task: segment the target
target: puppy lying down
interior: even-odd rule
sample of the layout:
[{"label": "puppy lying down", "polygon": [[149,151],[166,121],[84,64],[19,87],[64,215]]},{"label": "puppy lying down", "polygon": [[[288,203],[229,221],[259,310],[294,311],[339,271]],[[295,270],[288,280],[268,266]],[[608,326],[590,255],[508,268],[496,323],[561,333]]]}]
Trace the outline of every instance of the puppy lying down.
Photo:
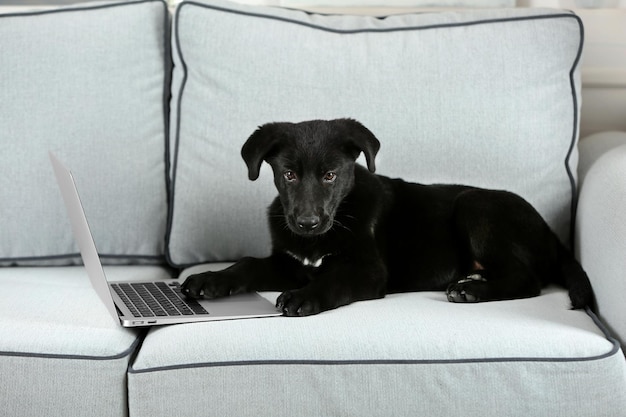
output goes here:
[{"label": "puppy lying down", "polygon": [[[316,120],[297,123],[270,123],[262,126],[251,135],[242,148],[242,156],[248,168],[249,180],[257,180],[263,160],[272,167],[278,195],[268,209],[268,218],[272,240],[272,254],[265,258],[245,257],[226,270],[192,275],[183,283],[183,292],[190,298],[215,298],[248,291],[281,291],[276,307],[288,316],[307,316],[361,300],[380,298],[389,293],[434,290],[445,290],[449,301],[462,303],[523,298],[539,295],[542,287],[550,283],[560,284],[568,289],[573,308],[583,308],[592,302],[592,289],[586,273],[533,207],[518,195],[505,191],[490,190],[460,185],[422,185],[375,174],[375,157],[381,144],[367,127],[352,119]],[[367,169],[355,162],[361,153],[365,154]]]}]

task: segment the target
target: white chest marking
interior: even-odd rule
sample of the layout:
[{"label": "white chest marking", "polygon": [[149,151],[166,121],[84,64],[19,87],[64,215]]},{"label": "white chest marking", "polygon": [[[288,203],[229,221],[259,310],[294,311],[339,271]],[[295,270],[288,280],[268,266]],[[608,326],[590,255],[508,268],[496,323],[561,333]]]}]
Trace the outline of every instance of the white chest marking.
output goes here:
[{"label": "white chest marking", "polygon": [[327,254],[323,255],[317,259],[310,259],[306,257],[302,257],[295,254],[289,251],[286,251],[286,253],[298,261],[304,266],[308,266],[312,267],[317,268],[321,266],[324,258],[331,254]]}]

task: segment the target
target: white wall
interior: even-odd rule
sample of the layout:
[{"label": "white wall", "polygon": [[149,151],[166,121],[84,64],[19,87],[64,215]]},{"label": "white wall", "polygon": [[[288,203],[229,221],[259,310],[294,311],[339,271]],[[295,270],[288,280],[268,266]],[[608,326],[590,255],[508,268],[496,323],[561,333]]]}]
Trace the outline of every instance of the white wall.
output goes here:
[{"label": "white wall", "polygon": [[626,9],[576,9],[577,14],[583,19],[585,30],[585,45],[582,64],[583,95],[581,125],[581,138],[597,131],[616,130],[626,131]]}]

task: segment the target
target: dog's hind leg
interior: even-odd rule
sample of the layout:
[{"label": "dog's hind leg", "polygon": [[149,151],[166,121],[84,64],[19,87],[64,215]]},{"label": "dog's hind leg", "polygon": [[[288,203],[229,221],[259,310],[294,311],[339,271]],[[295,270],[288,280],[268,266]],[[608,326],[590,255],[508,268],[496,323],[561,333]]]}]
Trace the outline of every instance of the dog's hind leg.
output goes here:
[{"label": "dog's hind leg", "polygon": [[541,288],[540,280],[534,277],[533,272],[521,265],[515,265],[514,260],[509,260],[510,264],[505,267],[495,267],[473,272],[451,283],[448,287],[446,293],[449,301],[463,303],[514,299],[531,297],[539,295]]},{"label": "dog's hind leg", "polygon": [[511,193],[495,191],[471,189],[459,195],[455,205],[455,223],[458,249],[462,263],[459,267],[460,275],[447,288],[448,300],[454,302],[474,302],[525,298],[538,295],[546,278],[551,273],[550,260],[556,256],[551,240],[546,237],[551,233],[538,213],[520,197]]}]

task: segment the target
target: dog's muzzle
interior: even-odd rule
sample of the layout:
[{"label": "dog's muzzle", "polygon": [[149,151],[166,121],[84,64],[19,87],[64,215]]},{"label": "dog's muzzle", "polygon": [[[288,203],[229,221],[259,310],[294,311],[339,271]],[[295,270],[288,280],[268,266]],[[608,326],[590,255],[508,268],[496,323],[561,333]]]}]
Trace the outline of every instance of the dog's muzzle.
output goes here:
[{"label": "dog's muzzle", "polygon": [[316,214],[298,215],[292,215],[287,221],[291,230],[296,234],[303,236],[314,236],[321,235],[327,232],[332,224],[332,220],[327,216],[320,216]]},{"label": "dog's muzzle", "polygon": [[299,230],[306,232],[312,232],[320,226],[320,217],[315,215],[309,216],[301,216],[296,219],[296,224]]}]

